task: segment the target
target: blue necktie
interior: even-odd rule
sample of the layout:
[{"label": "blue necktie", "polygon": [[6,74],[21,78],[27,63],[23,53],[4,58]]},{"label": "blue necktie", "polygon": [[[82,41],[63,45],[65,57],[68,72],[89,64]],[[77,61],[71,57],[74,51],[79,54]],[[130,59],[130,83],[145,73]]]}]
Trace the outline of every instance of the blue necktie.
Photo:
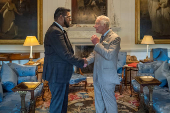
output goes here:
[{"label": "blue necktie", "polygon": [[102,35],[100,39],[100,44],[103,40],[104,38],[104,35]]}]

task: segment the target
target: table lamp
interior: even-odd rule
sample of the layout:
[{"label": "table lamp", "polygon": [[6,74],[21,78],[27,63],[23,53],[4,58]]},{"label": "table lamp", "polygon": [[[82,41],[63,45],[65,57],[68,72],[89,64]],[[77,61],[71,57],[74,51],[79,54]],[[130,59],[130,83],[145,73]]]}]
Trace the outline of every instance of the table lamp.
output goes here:
[{"label": "table lamp", "polygon": [[32,46],[40,45],[36,37],[34,36],[27,36],[23,45],[24,46],[30,46],[30,57],[28,58],[30,58],[28,63],[34,63],[32,53]]},{"label": "table lamp", "polygon": [[142,44],[147,44],[147,52],[145,61],[148,61],[149,60],[148,56],[148,52],[149,44],[155,44],[152,36],[148,35],[145,35],[141,43]]}]

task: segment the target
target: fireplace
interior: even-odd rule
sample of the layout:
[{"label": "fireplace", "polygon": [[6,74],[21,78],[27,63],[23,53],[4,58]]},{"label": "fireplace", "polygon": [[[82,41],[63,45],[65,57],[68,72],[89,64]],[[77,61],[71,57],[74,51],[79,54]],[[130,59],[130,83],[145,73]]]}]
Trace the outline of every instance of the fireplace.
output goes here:
[{"label": "fireplace", "polygon": [[[75,56],[79,57],[80,58],[87,58],[93,50],[94,48],[94,46],[92,45],[75,45]],[[92,74],[93,73],[93,69],[94,63],[91,64],[86,67],[81,69],[83,71],[81,72],[87,75],[88,74]],[[77,68],[76,72],[80,71],[78,69]]]}]

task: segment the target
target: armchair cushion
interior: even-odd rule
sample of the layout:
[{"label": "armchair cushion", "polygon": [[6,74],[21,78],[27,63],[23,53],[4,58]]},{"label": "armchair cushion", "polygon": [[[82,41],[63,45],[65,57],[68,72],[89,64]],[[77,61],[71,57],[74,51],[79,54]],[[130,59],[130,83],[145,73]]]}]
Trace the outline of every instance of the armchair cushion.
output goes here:
[{"label": "armchair cushion", "polygon": [[19,76],[18,79],[18,84],[20,84],[22,82],[37,82],[37,77],[35,76]]},{"label": "armchair cushion", "polygon": [[0,83],[0,102],[2,102],[3,98],[3,91],[1,81]]},{"label": "armchair cushion", "polygon": [[4,62],[2,63],[1,74],[1,80],[3,88],[4,89],[8,91],[13,91],[11,89],[17,85],[17,76],[13,70],[6,64]]},{"label": "armchair cushion", "polygon": [[168,61],[164,61],[160,67],[155,71],[155,78],[162,82],[160,85],[162,87],[164,87],[167,83],[166,77],[167,78],[169,76],[170,76],[168,72],[169,70],[169,66],[167,62]]},{"label": "armchair cushion", "polygon": [[82,81],[86,80],[86,77],[80,74],[74,73],[73,73],[70,81],[69,84],[76,84]]}]

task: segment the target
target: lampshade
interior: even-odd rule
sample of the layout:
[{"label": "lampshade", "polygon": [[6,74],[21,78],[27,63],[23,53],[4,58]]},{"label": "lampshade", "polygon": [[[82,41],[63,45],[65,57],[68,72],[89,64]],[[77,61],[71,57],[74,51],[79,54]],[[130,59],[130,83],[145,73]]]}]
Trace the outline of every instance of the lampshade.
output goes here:
[{"label": "lampshade", "polygon": [[142,44],[155,44],[152,36],[148,35],[145,35],[141,43]]},{"label": "lampshade", "polygon": [[27,36],[23,45],[24,46],[31,46],[40,45],[36,37],[34,36]]}]

